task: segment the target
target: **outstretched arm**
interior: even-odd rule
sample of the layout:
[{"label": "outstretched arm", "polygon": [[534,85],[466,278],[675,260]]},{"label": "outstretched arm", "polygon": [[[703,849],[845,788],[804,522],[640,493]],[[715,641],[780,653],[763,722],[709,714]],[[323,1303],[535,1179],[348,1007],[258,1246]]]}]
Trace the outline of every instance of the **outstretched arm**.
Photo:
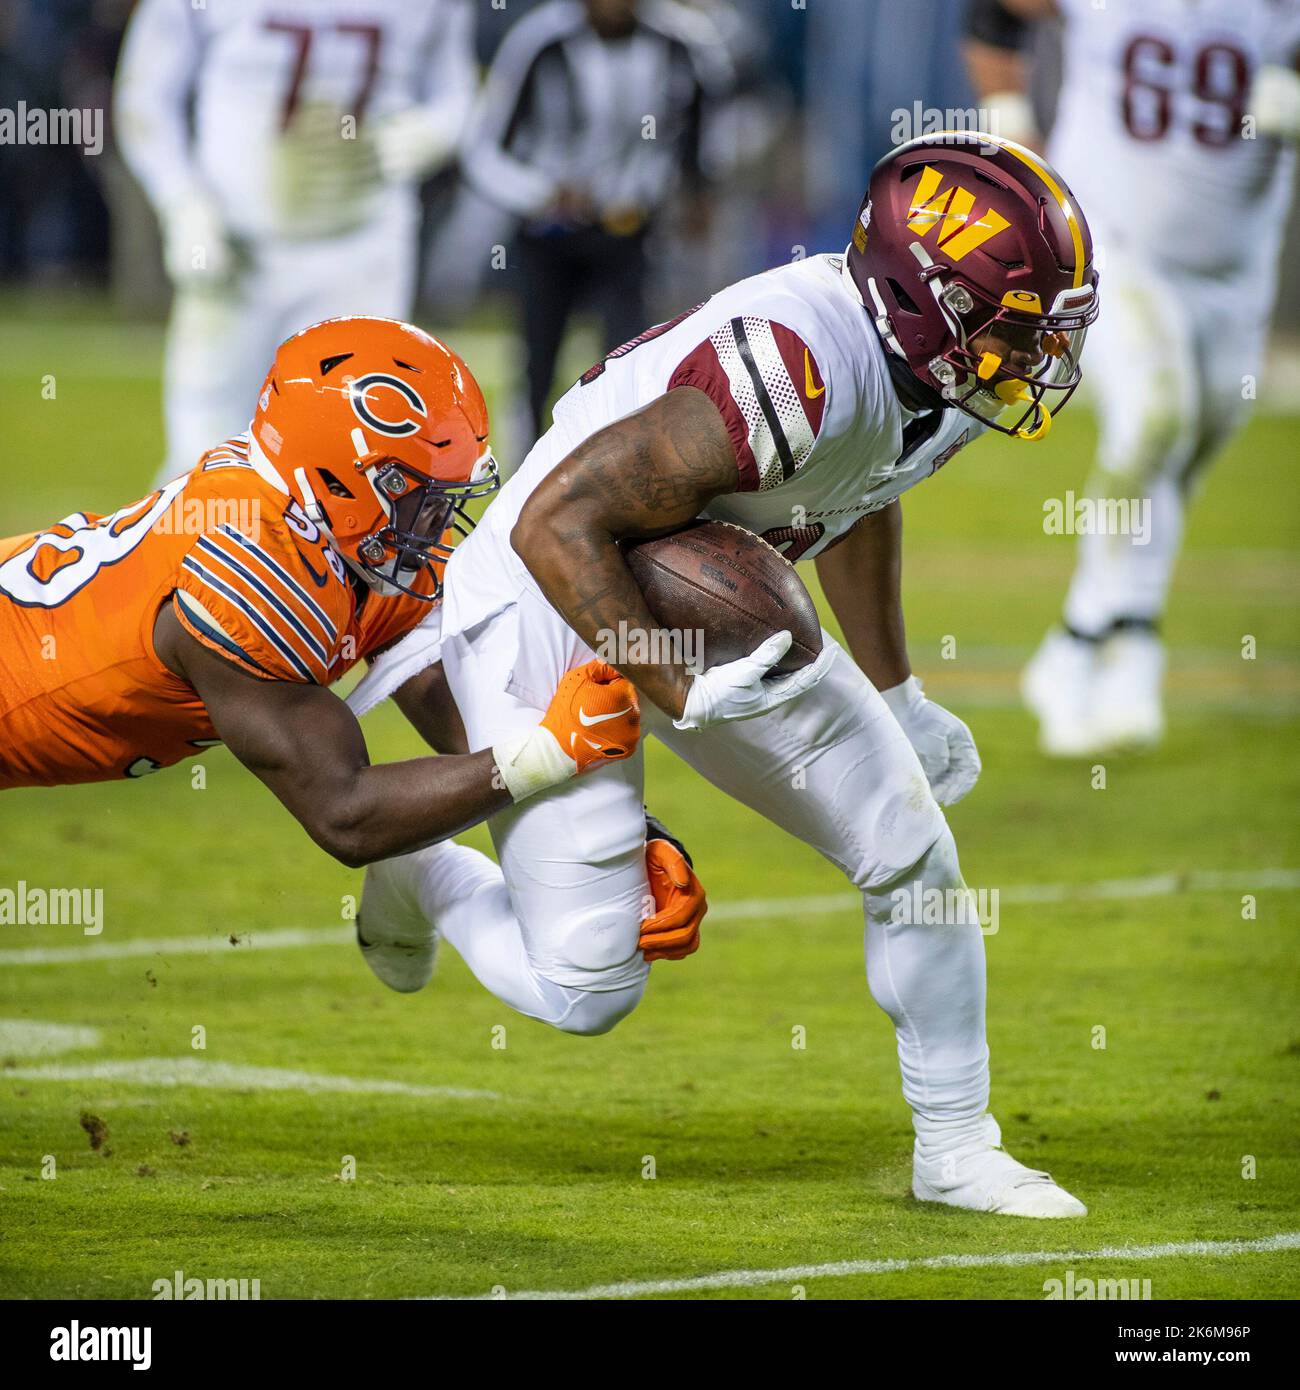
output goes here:
[{"label": "outstretched arm", "polygon": [[[526,795],[558,783],[600,762],[630,756],[640,732],[632,687],[594,665],[568,674],[540,726],[490,750],[371,766],[361,728],[344,702],[319,685],[256,678],[212,651],[185,631],[169,605],[161,610],[154,629],[155,649],[166,667],[192,686],[206,707],[216,733],[236,757],[269,787],[319,846],[351,868],[406,853],[458,833]],[[565,748],[572,707],[595,706],[600,699],[632,705],[626,717],[600,724],[599,746],[576,757]]]},{"label": "outstretched arm", "polygon": [[235,756],[268,786],[322,849],[351,867],[409,852],[468,828],[511,802],[511,795],[495,772],[493,750],[461,756],[429,757],[371,767],[362,730],[346,704],[323,686],[259,679],[208,649],[183,629],[170,606],[160,612],[154,644],[165,664],[194,687],[206,707],[215,731]]},{"label": "outstretched arm", "polygon": [[1042,143],[1028,92],[1028,65],[1023,49],[1030,21],[1046,18],[1055,12],[1054,0],[968,0],[962,49],[968,75],[983,108],[989,112],[989,128],[998,134],[1037,149]]}]

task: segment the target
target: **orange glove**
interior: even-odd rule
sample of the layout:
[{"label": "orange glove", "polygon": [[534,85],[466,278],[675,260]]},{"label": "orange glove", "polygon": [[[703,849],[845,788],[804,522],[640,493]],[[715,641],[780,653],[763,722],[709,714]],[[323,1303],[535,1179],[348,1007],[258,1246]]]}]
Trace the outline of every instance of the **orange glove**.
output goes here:
[{"label": "orange glove", "polygon": [[566,673],[539,726],[496,744],[493,749],[497,772],[516,802],[610,761],[625,759],[635,752],[641,731],[638,698],[631,683],[605,662],[594,661]]},{"label": "orange glove", "polygon": [[683,854],[670,841],[652,838],[646,844],[646,864],[648,880],[655,900],[656,913],[642,922],[639,945],[647,963],[662,959],[679,960],[694,953],[700,946],[700,925],[707,911],[707,901],[704,887]]},{"label": "orange glove", "polygon": [[593,661],[566,673],[541,723],[553,735],[565,754],[576,762],[579,774],[595,763],[627,758],[636,750],[640,732],[639,704],[635,689],[630,682],[605,662]]}]

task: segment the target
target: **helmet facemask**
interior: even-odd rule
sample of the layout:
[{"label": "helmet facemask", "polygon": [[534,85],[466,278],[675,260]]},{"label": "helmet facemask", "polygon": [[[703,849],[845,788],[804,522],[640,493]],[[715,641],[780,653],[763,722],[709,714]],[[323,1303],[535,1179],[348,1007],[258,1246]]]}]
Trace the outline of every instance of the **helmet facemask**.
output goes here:
[{"label": "helmet facemask", "polygon": [[[498,466],[489,447],[484,449],[467,481],[453,482],[430,478],[391,458],[365,464],[364,475],[387,514],[387,522],[357,542],[354,556],[340,550],[343,559],[367,585],[385,595],[401,593],[429,602],[438,601],[443,591],[442,572],[455,544],[448,535],[467,536],[476,523],[465,507],[468,502],[490,496],[499,486]],[[433,580],[431,593],[414,588],[422,570],[428,570]]]},{"label": "helmet facemask", "polygon": [[[1036,295],[1010,290],[1000,305],[989,300],[978,288],[937,264],[923,273],[953,331],[956,344],[927,363],[928,371],[946,401],[998,431],[1023,440],[1041,440],[1049,431],[1054,415],[1068,400],[1081,380],[1080,360],[1087,329],[1098,313],[1096,295],[1091,285],[1062,293],[1048,312],[1041,313]],[[1011,307],[1018,300],[1025,308]]]}]

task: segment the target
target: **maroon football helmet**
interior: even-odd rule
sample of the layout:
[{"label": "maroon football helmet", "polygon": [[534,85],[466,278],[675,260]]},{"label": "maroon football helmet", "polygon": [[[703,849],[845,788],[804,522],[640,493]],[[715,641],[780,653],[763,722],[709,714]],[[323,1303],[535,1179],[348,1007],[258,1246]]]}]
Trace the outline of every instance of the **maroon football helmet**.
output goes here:
[{"label": "maroon football helmet", "polygon": [[981,132],[946,132],[915,139],[882,158],[874,168],[847,254],[846,270],[889,351],[903,359],[915,375],[950,403],[996,429],[1020,439],[1041,439],[1080,380],[1079,358],[1087,326],[1097,317],[1097,281],[1088,226],[1070,191],[1046,162],[1024,146]]}]

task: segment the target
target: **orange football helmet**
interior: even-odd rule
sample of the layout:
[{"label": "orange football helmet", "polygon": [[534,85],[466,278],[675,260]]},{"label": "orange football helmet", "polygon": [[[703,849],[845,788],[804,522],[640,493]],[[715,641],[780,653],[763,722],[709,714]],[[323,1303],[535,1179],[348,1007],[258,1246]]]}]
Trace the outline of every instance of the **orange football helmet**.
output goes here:
[{"label": "orange football helmet", "polygon": [[[467,534],[474,524],[463,504],[492,493],[499,484],[497,465],[487,442],[488,416],[482,392],[463,360],[438,340],[414,326],[390,319],[357,316],[330,319],[305,329],[281,344],[260,394],[252,424],[252,437],[287,483],[292,495],[355,575],[380,593],[404,592],[433,602],[442,592],[441,570],[452,549],[452,533]],[[434,574],[431,594],[412,588],[422,568]]]}]

